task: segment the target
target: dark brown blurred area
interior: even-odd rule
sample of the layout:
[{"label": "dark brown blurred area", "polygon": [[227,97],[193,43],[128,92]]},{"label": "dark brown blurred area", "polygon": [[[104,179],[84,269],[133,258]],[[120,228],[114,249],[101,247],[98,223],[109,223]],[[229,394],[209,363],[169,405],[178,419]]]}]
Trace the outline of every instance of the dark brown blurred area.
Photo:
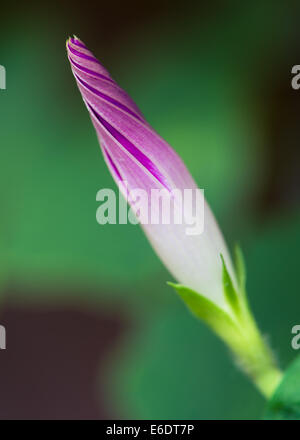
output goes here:
[{"label": "dark brown blurred area", "polygon": [[41,22],[46,19],[53,22],[53,32],[60,31],[62,23],[65,31],[65,38],[80,30],[82,38],[93,42],[94,47],[101,47],[102,56],[109,56],[109,52],[117,50],[121,42],[129,37],[144,38],[143,33],[145,29],[150,28],[153,34],[171,29],[175,30],[184,22],[197,14],[199,21],[199,30],[201,27],[201,23],[205,23],[208,18],[221,15],[225,12],[229,13],[231,8],[224,0],[216,0],[209,2],[190,0],[183,2],[179,0],[146,0],[142,2],[135,0],[107,2],[103,1],[75,1],[71,3],[67,0],[46,2],[41,3],[35,0],[31,0],[14,8],[11,3],[4,3],[1,7],[2,22],[22,17],[22,23],[27,22],[29,27],[33,16],[38,16]]},{"label": "dark brown blurred area", "polygon": [[[300,157],[300,152],[298,135],[300,110],[299,92],[290,87],[293,75],[291,71],[293,66],[299,63],[300,57],[300,47],[298,33],[298,2],[290,1],[290,7],[293,12],[290,16],[289,31],[289,48],[285,51],[280,63],[276,59],[267,67],[262,65],[260,80],[258,86],[261,108],[265,109],[262,115],[262,122],[265,128],[265,145],[267,156],[268,164],[266,181],[259,194],[254,195],[257,201],[257,209],[261,216],[267,215],[268,217],[279,212],[284,212],[298,206],[300,198],[300,175],[299,171]],[[283,51],[280,46],[277,51]]]},{"label": "dark brown blurred area", "polygon": [[117,348],[121,347],[128,329],[128,317],[120,311],[108,306],[93,312],[86,312],[79,307],[61,307],[41,306],[30,308],[7,305],[2,309],[1,322],[9,331],[7,337],[7,350],[0,350],[1,373],[0,378],[1,397],[0,402],[0,419],[52,419],[103,419],[120,418],[122,415],[112,401],[107,384],[109,373],[109,359]]}]

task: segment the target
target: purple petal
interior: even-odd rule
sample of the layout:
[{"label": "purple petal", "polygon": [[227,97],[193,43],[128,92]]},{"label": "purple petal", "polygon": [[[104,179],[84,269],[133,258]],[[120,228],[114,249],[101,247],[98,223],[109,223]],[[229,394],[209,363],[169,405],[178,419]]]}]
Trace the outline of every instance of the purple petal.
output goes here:
[{"label": "purple petal", "polygon": [[117,100],[109,96],[110,95],[105,94],[94,88],[90,85],[84,81],[76,74],[74,74],[78,82],[85,87],[90,91],[98,96],[103,99],[104,99],[112,104],[113,104],[122,110],[123,110],[127,112],[138,119],[142,121],[143,120],[138,114],[134,112],[128,107]]},{"label": "purple petal", "polygon": [[[74,76],[89,111],[98,122],[94,124],[101,142],[105,130],[110,134],[119,148],[124,148],[143,168],[147,175],[151,174],[158,183],[169,190],[175,187],[195,187],[195,183],[181,160],[166,142],[148,125],[139,109],[129,96],[111,78],[106,70],[79,39],[70,39],[67,44],[68,54]],[[123,163],[118,164],[118,169],[126,168]],[[126,169],[122,175],[127,181]],[[117,162],[110,153],[115,165]]]},{"label": "purple petal", "polygon": [[[109,73],[79,39],[73,38],[67,42],[67,51],[73,73],[84,102],[89,112],[99,140],[105,160],[115,180],[119,184],[125,181],[129,192],[137,188],[145,190],[149,194],[154,189],[167,189],[169,195],[173,189],[197,189],[195,182],[182,161],[172,148],[149,126],[138,107],[128,95],[111,77]],[[187,236],[185,232],[186,224],[142,224],[144,230],[153,247],[170,271],[180,282],[201,293],[222,306],[224,302],[220,253],[224,256],[229,272],[234,275],[229,254],[220,231],[209,206],[205,204],[205,233],[197,236]],[[151,208],[148,200],[144,206]],[[134,199],[129,199],[130,204],[134,205]]]},{"label": "purple petal", "polygon": [[106,129],[115,140],[118,143],[132,155],[142,166],[146,168],[150,174],[162,184],[166,189],[171,190],[168,186],[167,181],[163,175],[160,172],[154,163],[141,151],[132,143],[121,133],[117,130],[98,114],[94,108],[89,104],[87,105],[101,125]]}]

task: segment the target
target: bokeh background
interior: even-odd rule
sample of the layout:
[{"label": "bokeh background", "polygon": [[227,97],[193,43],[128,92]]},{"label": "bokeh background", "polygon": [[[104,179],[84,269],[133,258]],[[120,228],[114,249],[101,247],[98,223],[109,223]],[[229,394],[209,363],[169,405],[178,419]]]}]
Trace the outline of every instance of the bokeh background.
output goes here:
[{"label": "bokeh background", "polygon": [[7,328],[7,350],[0,350],[0,419],[84,419],[99,418],[190,419],[260,419],[265,401],[233,364],[224,346],[207,328],[191,316],[174,292],[165,283],[171,278],[152,250],[138,226],[128,225],[99,226],[96,222],[96,192],[102,188],[116,188],[101,156],[93,128],[72,76],[65,52],[65,39],[74,33],[85,42],[138,104],[150,123],[181,155],[212,206],[230,247],[237,241],[241,243],[247,261],[249,298],[261,329],[268,335],[283,369],[297,354],[291,347],[291,326],[300,324],[299,265],[300,230],[299,187],[300,92],[291,88],[291,67],[300,62],[299,2],[251,1],[135,1],[29,2],[18,4],[1,3],[0,62],[7,69],[7,91],[0,90],[0,190],[1,204],[0,229],[0,322]]}]

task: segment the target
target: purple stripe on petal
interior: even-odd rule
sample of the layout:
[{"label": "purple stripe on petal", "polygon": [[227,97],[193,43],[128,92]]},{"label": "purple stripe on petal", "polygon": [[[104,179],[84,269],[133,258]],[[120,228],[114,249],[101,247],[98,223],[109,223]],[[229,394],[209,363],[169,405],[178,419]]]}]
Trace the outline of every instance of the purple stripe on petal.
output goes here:
[{"label": "purple stripe on petal", "polygon": [[146,168],[151,175],[157,180],[169,191],[171,190],[166,180],[154,163],[144,154],[132,143],[121,133],[100,116],[88,102],[87,104],[89,108],[100,123],[111,135],[118,142],[145,168]]},{"label": "purple stripe on petal", "polygon": [[105,94],[94,88],[81,79],[79,76],[75,74],[75,76],[79,83],[83,85],[85,87],[90,91],[98,96],[103,99],[114,105],[124,111],[128,113],[138,119],[139,121],[144,122],[142,118],[126,106],[121,103],[115,99]]},{"label": "purple stripe on petal", "polygon": [[84,54],[81,52],[75,49],[70,46],[69,41],[68,44],[68,48],[70,52],[74,55],[83,59],[89,60],[101,65],[101,64],[95,57],[88,55]]},{"label": "purple stripe on petal", "polygon": [[74,38],[70,38],[71,43],[77,46],[88,50],[84,43],[81,42],[81,41]]},{"label": "purple stripe on petal", "polygon": [[117,167],[113,161],[111,157],[106,148],[103,149],[103,150],[106,157],[107,157],[108,161],[116,175],[119,180],[122,181],[122,177]]},{"label": "purple stripe on petal", "polygon": [[106,76],[82,66],[77,63],[69,56],[70,57],[68,57],[72,65],[73,65],[80,70],[90,75],[96,76],[100,78],[105,80],[110,81],[110,82],[115,84],[115,81],[108,77],[106,77]]}]

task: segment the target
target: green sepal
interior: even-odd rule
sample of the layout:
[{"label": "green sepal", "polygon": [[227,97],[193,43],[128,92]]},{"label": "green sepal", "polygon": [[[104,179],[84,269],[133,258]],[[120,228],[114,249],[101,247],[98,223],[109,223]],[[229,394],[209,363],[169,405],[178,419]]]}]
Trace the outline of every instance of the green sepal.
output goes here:
[{"label": "green sepal", "polygon": [[229,314],[207,298],[191,289],[183,285],[168,282],[167,284],[173,287],[189,309],[195,316],[203,321],[219,335],[226,342],[235,340],[239,338],[240,332],[238,326]]},{"label": "green sepal", "polygon": [[225,309],[221,308],[217,305],[199,293],[183,285],[171,283],[167,283],[174,288],[189,309],[195,316],[203,321],[229,346],[233,353],[239,366],[250,376],[263,394],[268,397],[272,394],[281,378],[281,373],[277,368],[273,360],[272,354],[262,338],[251,315],[244,314],[242,308],[240,316],[237,317],[227,305]]},{"label": "green sepal", "polygon": [[239,296],[234,286],[231,278],[228,271],[222,254],[220,254],[222,262],[222,271],[223,289],[225,297],[228,303],[234,311],[234,312],[239,313],[240,309],[240,301]]},{"label": "green sepal", "polygon": [[245,263],[242,251],[239,245],[237,244],[236,243],[234,250],[234,256],[235,266],[237,277],[238,285],[241,291],[241,292],[245,292],[246,282],[246,270]]},{"label": "green sepal", "polygon": [[279,385],[268,403],[264,418],[266,420],[300,420],[300,356],[298,356],[287,369]]}]

